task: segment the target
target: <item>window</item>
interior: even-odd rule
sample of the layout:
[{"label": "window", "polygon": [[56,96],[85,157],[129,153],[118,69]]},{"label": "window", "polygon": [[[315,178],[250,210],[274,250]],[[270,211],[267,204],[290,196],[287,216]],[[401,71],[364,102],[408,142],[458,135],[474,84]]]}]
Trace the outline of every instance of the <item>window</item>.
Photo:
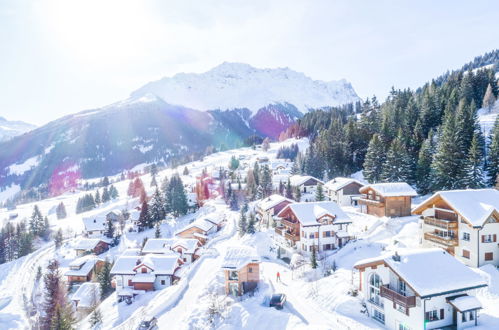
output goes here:
[{"label": "window", "polygon": [[410,327],[406,325],[399,323],[399,325],[398,330],[410,330]]},{"label": "window", "polygon": [[332,248],[331,244],[324,244],[323,246],[323,250],[332,250]]},{"label": "window", "polygon": [[145,267],[144,266],[141,270],[142,273],[147,273],[147,268]]},{"label": "window", "polygon": [[230,271],[229,274],[229,280],[238,280],[238,272],[236,271]]},{"label": "window", "polygon": [[183,258],[183,262],[187,262],[187,259],[185,258]]},{"label": "window", "polygon": [[252,267],[249,267],[248,270],[249,273],[252,273]]},{"label": "window", "polygon": [[375,304],[381,306],[383,305],[382,300],[380,294],[380,287],[382,286],[382,282],[380,276],[375,273],[371,274],[371,275],[369,279],[369,301],[370,301]]},{"label": "window", "polygon": [[482,235],[482,243],[489,243],[496,242],[497,240],[496,234],[490,235],[492,234],[487,234],[489,235]]},{"label": "window", "polygon": [[470,311],[469,314],[469,321],[473,321],[475,319],[475,315],[476,311]]},{"label": "window", "polygon": [[486,253],[485,254],[485,261],[489,261],[493,260],[493,254],[492,252],[488,252]]},{"label": "window", "polygon": [[128,282],[128,286],[133,286],[132,279],[129,279]]},{"label": "window", "polygon": [[462,257],[468,259],[470,259],[470,251],[466,250],[463,249],[462,252]]},{"label": "window", "polygon": [[323,233],[323,237],[331,237],[331,231],[326,231],[324,232]]},{"label": "window", "polygon": [[314,239],[315,238],[315,234],[313,233],[309,233],[309,239]]},{"label": "window", "polygon": [[165,280],[161,280],[161,285],[165,285],[166,283],[166,281]]},{"label": "window", "polygon": [[466,314],[468,313],[464,312],[462,314],[462,322],[467,322]]},{"label": "window", "polygon": [[428,321],[436,321],[444,318],[444,309],[440,309],[440,318],[439,315],[439,311],[437,310],[430,311],[425,313],[425,320]]},{"label": "window", "polygon": [[373,314],[373,318],[379,321],[384,324],[385,320],[385,317],[383,313],[375,309]]},{"label": "window", "polygon": [[401,295],[406,296],[406,283],[403,281],[401,279],[398,283],[398,286],[399,292]]},{"label": "window", "polygon": [[470,241],[470,233],[463,232],[463,237],[462,239],[466,241]]}]

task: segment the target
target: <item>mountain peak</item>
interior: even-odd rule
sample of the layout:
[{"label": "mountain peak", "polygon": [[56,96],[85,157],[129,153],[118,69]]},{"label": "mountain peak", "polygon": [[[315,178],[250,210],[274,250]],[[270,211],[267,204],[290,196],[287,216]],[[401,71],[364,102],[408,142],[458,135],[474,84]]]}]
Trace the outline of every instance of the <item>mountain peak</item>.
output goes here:
[{"label": "mountain peak", "polygon": [[230,62],[224,62],[204,73],[179,73],[171,77],[166,77],[154,82],[149,83],[131,94],[133,98],[140,97],[150,93],[157,96],[168,103],[205,111],[218,109],[225,110],[240,108],[246,108],[255,113],[260,109],[272,104],[287,103],[294,105],[300,112],[305,113],[310,109],[345,104],[359,100],[351,84],[344,80],[326,82],[312,79],[304,74],[288,68],[270,68],[260,69],[244,63]]}]

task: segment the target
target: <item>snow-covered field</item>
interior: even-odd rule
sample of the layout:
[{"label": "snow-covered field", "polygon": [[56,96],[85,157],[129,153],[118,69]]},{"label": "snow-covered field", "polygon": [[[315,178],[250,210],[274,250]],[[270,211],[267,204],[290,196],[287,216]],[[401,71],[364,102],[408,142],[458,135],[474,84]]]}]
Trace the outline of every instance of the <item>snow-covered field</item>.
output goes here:
[{"label": "snow-covered field", "polygon": [[[99,305],[103,318],[102,329],[135,329],[143,319],[155,316],[160,329],[303,329],[379,329],[380,325],[363,313],[363,296],[351,295],[358,282],[358,274],[352,271],[353,264],[360,259],[378,256],[385,252],[418,247],[418,230],[417,217],[390,218],[379,218],[359,213],[352,207],[343,208],[353,221],[349,229],[355,239],[342,248],[326,256],[319,256],[321,266],[314,270],[307,264],[294,270],[286,263],[278,259],[272,229],[261,228],[256,234],[239,237],[237,230],[238,212],[230,211],[220,199],[208,203],[196,212],[161,225],[162,237],[171,237],[175,231],[197,218],[208,215],[225,216],[228,221],[222,230],[214,235],[202,249],[202,255],[197,261],[181,270],[181,279],[178,284],[159,291],[149,292],[138,296],[131,305],[118,302],[114,293]],[[64,270],[75,256],[71,246],[81,233],[83,226],[82,217],[105,214],[111,210],[130,209],[138,204],[136,200],[128,198],[126,193],[129,180],[114,183],[119,192],[120,198],[91,211],[76,215],[75,210],[77,199],[88,192],[76,192],[37,202],[43,214],[48,214],[52,229],[62,228],[67,238],[62,248],[56,251],[52,243],[44,243],[32,254],[0,266],[0,329],[27,329],[37,316],[36,308],[41,302],[38,289],[34,279],[37,267],[45,268],[49,259],[58,257]],[[233,245],[254,246],[261,258],[260,274],[261,282],[258,290],[252,297],[234,298],[225,296],[223,289],[223,273],[220,268],[227,248]],[[245,161],[251,162],[263,154],[273,160],[280,146],[297,142],[302,150],[307,147],[308,141],[303,139],[271,144],[269,152],[247,148],[217,153],[186,165],[189,171],[189,176],[182,176],[183,183],[193,183],[196,176],[204,169],[215,170],[228,164],[231,156],[244,156]],[[477,270],[488,282],[490,287],[478,291],[478,298],[484,307],[479,320],[480,329],[499,329],[499,272],[493,267],[487,266]],[[139,247],[144,237],[154,237],[154,229],[138,233],[125,233],[120,244],[101,255],[113,259],[129,248]],[[0,209],[0,223],[28,218],[33,210],[34,203],[21,205],[15,210]],[[283,311],[267,307],[270,294],[275,292],[286,293],[287,302]],[[63,220],[57,220],[54,207],[63,201],[69,216]],[[167,169],[159,173],[158,182],[176,172],[182,173],[184,164],[177,169]],[[150,175],[143,175],[142,179],[149,194],[153,192]],[[88,317],[77,323],[77,329],[90,329]],[[216,305],[219,313],[210,318],[211,305]],[[325,276],[325,270],[335,264],[336,270]],[[281,273],[281,282],[276,282],[276,272]],[[8,220],[12,212],[18,215],[15,219]]]}]

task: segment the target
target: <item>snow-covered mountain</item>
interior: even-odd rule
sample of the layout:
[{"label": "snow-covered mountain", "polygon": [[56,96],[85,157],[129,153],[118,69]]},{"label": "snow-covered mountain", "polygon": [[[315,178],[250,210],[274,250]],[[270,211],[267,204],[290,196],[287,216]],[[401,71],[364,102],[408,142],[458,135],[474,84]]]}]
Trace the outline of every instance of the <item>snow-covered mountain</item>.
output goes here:
[{"label": "snow-covered mountain", "polygon": [[20,135],[33,129],[37,127],[34,125],[20,121],[10,121],[0,116],[0,141],[4,141],[16,136]]},{"label": "snow-covered mountain", "polygon": [[254,114],[260,109],[273,104],[290,104],[297,108],[300,112],[305,113],[309,110],[329,106],[333,106],[356,102],[359,98],[350,83],[344,80],[326,82],[312,79],[303,74],[292,70],[288,68],[262,69],[255,68],[247,64],[223,62],[224,63],[204,73],[181,73],[149,83],[131,94],[135,97],[151,93],[170,103],[204,111],[217,109],[224,110],[247,108]]}]

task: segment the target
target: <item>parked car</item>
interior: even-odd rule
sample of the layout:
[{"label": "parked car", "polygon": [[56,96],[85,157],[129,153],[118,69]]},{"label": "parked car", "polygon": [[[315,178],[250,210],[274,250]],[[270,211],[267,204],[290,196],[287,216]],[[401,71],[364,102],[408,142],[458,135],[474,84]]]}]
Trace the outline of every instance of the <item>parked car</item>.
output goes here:
[{"label": "parked car", "polygon": [[137,330],[148,330],[155,329],[157,326],[157,321],[156,317],[152,317],[151,319],[147,320],[143,320],[140,324]]},{"label": "parked car", "polygon": [[286,300],[286,295],[284,294],[278,293],[280,294],[273,294],[270,300],[269,308],[270,307],[274,307],[277,309],[282,309]]}]

